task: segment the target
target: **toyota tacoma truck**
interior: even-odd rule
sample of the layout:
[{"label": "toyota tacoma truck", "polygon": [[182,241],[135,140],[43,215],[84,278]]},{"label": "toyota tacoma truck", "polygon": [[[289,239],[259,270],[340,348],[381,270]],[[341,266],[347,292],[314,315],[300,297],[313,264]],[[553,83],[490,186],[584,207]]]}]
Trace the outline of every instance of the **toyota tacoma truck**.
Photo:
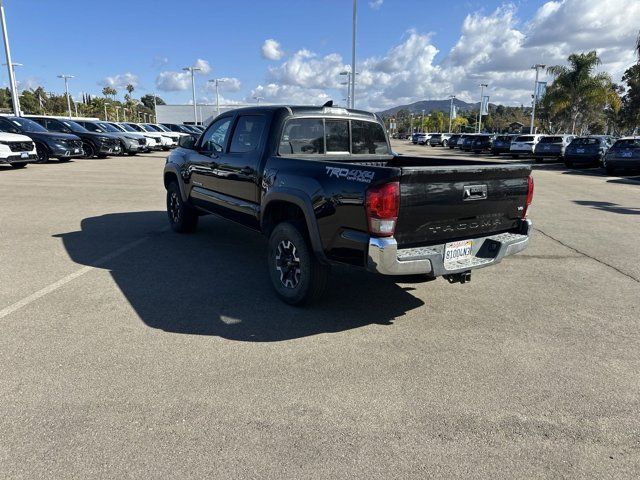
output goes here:
[{"label": "toyota tacoma truck", "polygon": [[330,102],[320,107],[294,106],[266,106],[237,109],[220,114],[200,136],[183,136],[166,161],[163,172],[169,224],[175,232],[194,232],[201,214],[216,214],[261,232],[268,238],[267,267],[276,295],[289,304],[300,305],[317,300],[325,289],[332,264],[350,265],[384,275],[403,277],[410,275],[424,282],[443,275],[450,283],[470,281],[471,270],[499,263],[504,257],[520,252],[527,246],[532,225],[526,214],[532,199],[533,187],[530,166],[397,155],[392,152],[382,121],[375,115],[364,111],[335,108]]}]

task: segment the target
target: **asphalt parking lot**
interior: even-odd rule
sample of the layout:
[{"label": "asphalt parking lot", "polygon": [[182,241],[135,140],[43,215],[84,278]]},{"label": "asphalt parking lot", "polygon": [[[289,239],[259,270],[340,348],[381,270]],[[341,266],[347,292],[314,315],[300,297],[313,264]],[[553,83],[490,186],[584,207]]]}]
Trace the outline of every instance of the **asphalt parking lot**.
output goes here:
[{"label": "asphalt parking lot", "polygon": [[[0,460],[0,478],[559,478],[638,478],[640,470],[640,175],[606,177],[596,169],[570,171],[557,164],[535,166],[536,191],[530,215],[536,228],[530,248],[498,265],[474,273],[470,285],[450,285],[443,281],[400,284],[362,272],[338,268],[323,302],[305,310],[281,304],[272,292],[265,266],[266,243],[260,236],[218,218],[205,217],[197,234],[184,237],[168,231],[161,177],[164,154],[33,165],[19,171],[0,167]],[[402,153],[461,157],[460,153],[397,141],[393,147]]]}]

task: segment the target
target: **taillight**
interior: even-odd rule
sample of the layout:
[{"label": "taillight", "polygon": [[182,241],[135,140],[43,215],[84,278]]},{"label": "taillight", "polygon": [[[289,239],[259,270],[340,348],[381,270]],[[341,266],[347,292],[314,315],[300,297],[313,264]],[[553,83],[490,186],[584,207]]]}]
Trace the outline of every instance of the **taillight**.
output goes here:
[{"label": "taillight", "polygon": [[531,205],[533,197],[534,189],[534,182],[532,177],[528,175],[527,180],[528,183],[527,188],[527,194],[525,207],[523,213],[523,217],[524,219],[527,215],[529,206]]},{"label": "taillight", "polygon": [[370,234],[376,236],[384,237],[393,235],[395,230],[398,215],[400,198],[399,191],[399,182],[392,182],[369,188],[366,193],[366,209],[368,220]]}]

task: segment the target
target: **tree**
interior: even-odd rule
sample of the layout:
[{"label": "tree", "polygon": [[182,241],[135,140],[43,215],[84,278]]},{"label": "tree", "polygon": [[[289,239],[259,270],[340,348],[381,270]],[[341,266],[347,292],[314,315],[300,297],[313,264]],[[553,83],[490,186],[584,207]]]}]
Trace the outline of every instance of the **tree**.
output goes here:
[{"label": "tree", "polygon": [[[150,94],[145,94],[147,95],[142,96],[140,100],[144,106],[151,110],[153,110],[154,106],[154,96]],[[159,97],[155,96],[157,106],[158,105],[166,105],[165,101]]]},{"label": "tree", "polygon": [[127,84],[126,89],[130,97],[135,89],[135,87],[131,84]]},{"label": "tree", "polygon": [[111,96],[115,98],[116,93],[117,95],[117,90],[114,88],[109,86],[105,86],[102,91],[102,94],[106,97]]},{"label": "tree", "polygon": [[622,100],[622,105],[621,118],[624,125],[629,131],[635,131],[640,124],[640,63],[637,63],[625,71],[622,80],[626,84],[627,88]]},{"label": "tree", "polygon": [[595,50],[587,53],[571,54],[568,58],[568,66],[560,65],[551,66],[547,70],[555,79],[546,92],[541,102],[549,117],[558,122],[575,134],[577,130],[582,132],[588,129],[588,125],[601,121],[605,108],[609,107],[616,111],[620,109],[620,99],[614,89],[610,76],[605,73],[593,73],[601,61]]}]

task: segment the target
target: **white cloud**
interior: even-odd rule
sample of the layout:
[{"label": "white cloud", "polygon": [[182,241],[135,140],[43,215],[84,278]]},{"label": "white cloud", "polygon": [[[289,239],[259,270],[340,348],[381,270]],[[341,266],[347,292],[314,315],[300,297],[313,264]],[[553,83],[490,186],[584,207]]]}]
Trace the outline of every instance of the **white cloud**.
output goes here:
[{"label": "white cloud", "polygon": [[[184,71],[164,71],[159,74],[156,79],[155,84],[158,89],[162,91],[180,91],[187,90],[191,85],[191,72],[182,70]],[[197,59],[192,66],[201,69],[195,72],[195,74],[200,75],[205,75],[211,72],[211,67],[208,61],[201,59]]]},{"label": "white cloud", "polygon": [[261,53],[263,58],[276,61],[281,59],[284,55],[279,42],[273,39],[266,39],[261,48]]},{"label": "white cloud", "polygon": [[42,83],[35,77],[30,76],[22,79],[16,79],[16,83],[17,89],[21,92],[25,90],[33,90],[42,85]]},{"label": "white cloud", "polygon": [[373,0],[369,1],[369,7],[375,10],[379,9],[382,5],[384,1],[385,0]]},{"label": "white cloud", "polygon": [[97,85],[103,86],[107,86],[117,88],[125,88],[129,83],[135,87],[139,84],[138,76],[128,72],[126,73],[112,76],[108,76],[99,81]]},{"label": "white cloud", "polygon": [[[640,16],[640,0],[607,0],[606,5],[600,0],[561,0],[544,3],[531,18],[522,22],[514,5],[505,5],[489,13],[471,13],[464,19],[457,42],[439,58],[439,50],[430,35],[410,30],[402,41],[382,56],[366,58],[359,62],[356,92],[357,107],[376,109],[427,99],[442,99],[453,93],[465,101],[479,101],[479,83],[488,83],[491,101],[509,104],[529,104],[535,73],[530,67],[537,62],[549,65],[565,63],[568,54],[596,49],[603,62],[598,70],[610,73],[615,82],[634,61],[633,47],[638,31],[637,20]],[[345,79],[338,74],[348,67],[337,52],[322,56],[303,48],[278,65],[270,66],[267,71],[267,83],[257,86],[248,98],[255,95],[264,96],[266,102],[321,103],[332,97],[338,101],[345,95],[346,87],[339,84]],[[543,80],[548,79],[543,71]]]},{"label": "white cloud", "polygon": [[[238,92],[241,88],[241,82],[238,78],[232,77],[224,77],[219,79],[220,81],[218,86],[219,92],[225,91],[228,92]],[[206,91],[215,92],[215,82],[207,82],[205,89]]]}]

